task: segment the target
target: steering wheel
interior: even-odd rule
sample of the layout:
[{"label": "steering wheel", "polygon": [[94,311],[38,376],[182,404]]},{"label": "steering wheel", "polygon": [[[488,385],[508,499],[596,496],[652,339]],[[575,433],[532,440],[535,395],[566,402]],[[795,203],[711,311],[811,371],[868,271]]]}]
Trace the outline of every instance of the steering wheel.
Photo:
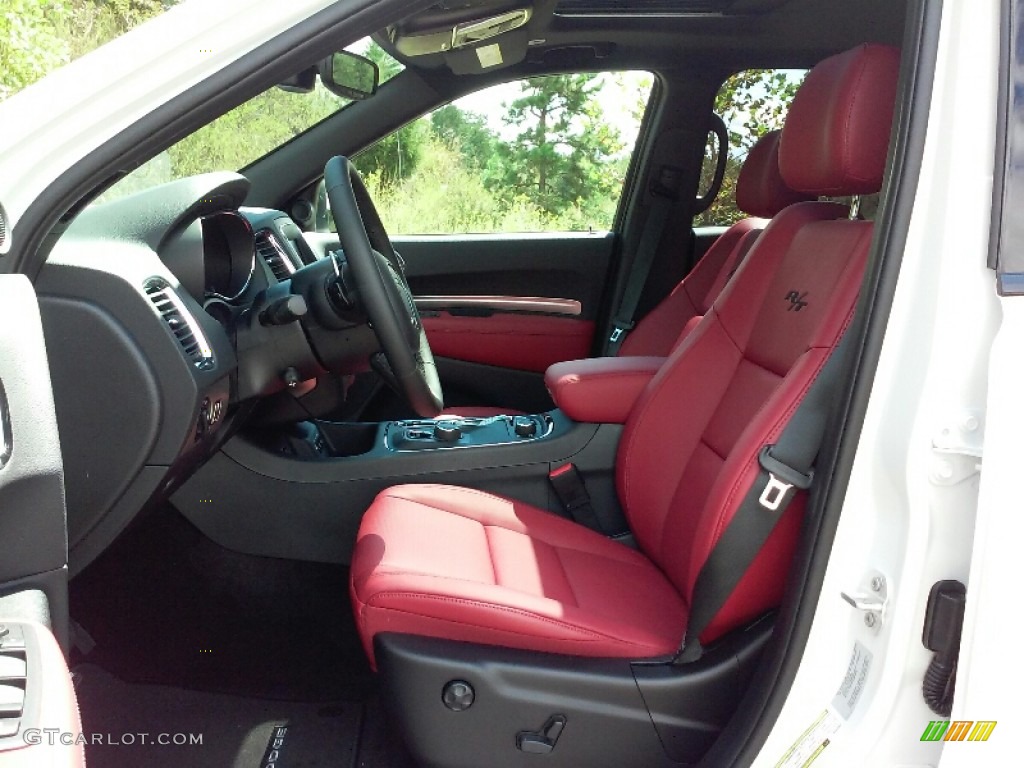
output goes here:
[{"label": "steering wheel", "polygon": [[400,392],[419,416],[431,419],[443,410],[443,395],[433,356],[411,291],[404,274],[404,264],[394,249],[372,200],[358,172],[346,157],[336,155],[326,163],[324,176],[327,195],[345,256],[355,282],[355,287],[387,361],[386,367],[374,359],[374,368]]}]

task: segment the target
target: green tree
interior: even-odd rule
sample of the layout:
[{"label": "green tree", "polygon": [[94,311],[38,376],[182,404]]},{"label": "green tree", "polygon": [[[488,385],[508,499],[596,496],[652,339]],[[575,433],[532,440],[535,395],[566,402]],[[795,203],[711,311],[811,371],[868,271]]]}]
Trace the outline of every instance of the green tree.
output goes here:
[{"label": "green tree", "polygon": [[499,139],[487,125],[484,116],[462,109],[452,103],[433,111],[430,117],[430,123],[433,134],[448,146],[457,149],[460,153],[465,166],[479,170],[484,168],[494,152]]},{"label": "green tree", "polygon": [[[756,141],[767,132],[781,128],[793,97],[803,78],[792,71],[750,69],[735,74],[724,83],[715,99],[715,112],[721,116],[728,127],[729,141],[725,175],[720,192],[709,209],[696,218],[694,226],[725,225],[733,223],[746,215],[735,206],[736,181],[747,153]],[[717,150],[715,142],[709,141],[706,147],[700,189],[706,189],[714,170]]]},{"label": "green tree", "polygon": [[375,41],[371,41],[363,55],[377,64],[379,72],[379,82],[383,84],[404,70],[404,66],[390,55],[379,45]]},{"label": "green tree", "polygon": [[206,125],[168,149],[171,160],[172,177],[176,178],[208,172],[213,169],[235,170],[242,168],[335,112],[349,102],[319,87],[313,93],[297,94],[275,88],[271,88]]},{"label": "green tree", "polygon": [[0,4],[0,101],[41,78],[60,66],[104,44],[176,4],[179,0],[3,0]]},{"label": "green tree", "polygon": [[497,155],[498,163],[489,174],[489,186],[500,186],[506,193],[525,196],[547,213],[556,215],[574,206],[586,207],[614,195],[618,182],[616,169],[610,161],[623,147],[617,129],[602,120],[595,94],[601,83],[597,74],[569,74],[525,79],[521,84],[522,95],[508,105],[504,122],[519,131],[510,142],[499,145]]},{"label": "green tree", "polygon": [[424,143],[429,133],[429,128],[425,120],[420,119],[406,125],[400,129],[379,140],[355,156],[355,165],[362,175],[378,175],[383,183],[393,183],[409,177],[418,167],[422,158]]},{"label": "green tree", "polygon": [[44,76],[49,72],[70,60],[70,47],[67,41],[61,38],[54,29],[56,20],[68,10],[62,3],[51,0],[5,0],[0,13],[0,99],[4,99]]}]

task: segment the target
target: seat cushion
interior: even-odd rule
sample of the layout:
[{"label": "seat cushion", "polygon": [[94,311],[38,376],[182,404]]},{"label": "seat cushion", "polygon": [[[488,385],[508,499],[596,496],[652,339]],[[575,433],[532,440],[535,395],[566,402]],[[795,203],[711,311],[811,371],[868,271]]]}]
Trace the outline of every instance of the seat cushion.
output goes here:
[{"label": "seat cushion", "polygon": [[644,658],[676,652],[688,617],[685,605],[666,577],[642,554],[568,520],[522,502],[473,489],[436,485],[405,485],[387,489],[378,496],[363,519],[352,562],[351,589],[359,630],[369,657],[373,660],[372,637],[379,632],[400,632],[548,652],[586,656]]}]

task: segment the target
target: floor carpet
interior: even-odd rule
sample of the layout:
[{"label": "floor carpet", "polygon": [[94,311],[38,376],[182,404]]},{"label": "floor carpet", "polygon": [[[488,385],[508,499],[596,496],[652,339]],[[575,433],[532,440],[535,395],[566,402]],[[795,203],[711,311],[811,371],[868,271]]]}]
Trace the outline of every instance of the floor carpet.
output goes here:
[{"label": "floor carpet", "polygon": [[89,768],[169,768],[188,765],[193,768],[289,768],[347,767],[356,765],[364,707],[361,703],[345,702],[332,704],[274,701],[187,690],[165,686],[128,684],[93,664],[85,664],[74,670],[86,739],[98,741],[86,747]]},{"label": "floor carpet", "polygon": [[147,683],[248,697],[312,702],[363,701],[374,692],[374,680],[357,635],[347,592],[348,570],[341,566],[250,556],[223,549],[205,537],[170,506],[152,513],[127,533],[70,584],[71,615],[96,645],[87,654],[75,653],[72,661],[93,663],[129,683]]}]

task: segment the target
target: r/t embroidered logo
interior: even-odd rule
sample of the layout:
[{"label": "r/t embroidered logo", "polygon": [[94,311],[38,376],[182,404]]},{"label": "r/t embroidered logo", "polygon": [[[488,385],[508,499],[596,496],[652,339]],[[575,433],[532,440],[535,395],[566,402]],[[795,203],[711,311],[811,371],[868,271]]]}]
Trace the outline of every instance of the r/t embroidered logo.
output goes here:
[{"label": "r/t embroidered logo", "polygon": [[787,311],[799,311],[808,306],[808,302],[804,300],[808,292],[800,293],[798,291],[792,290],[785,295],[784,299],[790,302],[790,305],[787,309]]}]

